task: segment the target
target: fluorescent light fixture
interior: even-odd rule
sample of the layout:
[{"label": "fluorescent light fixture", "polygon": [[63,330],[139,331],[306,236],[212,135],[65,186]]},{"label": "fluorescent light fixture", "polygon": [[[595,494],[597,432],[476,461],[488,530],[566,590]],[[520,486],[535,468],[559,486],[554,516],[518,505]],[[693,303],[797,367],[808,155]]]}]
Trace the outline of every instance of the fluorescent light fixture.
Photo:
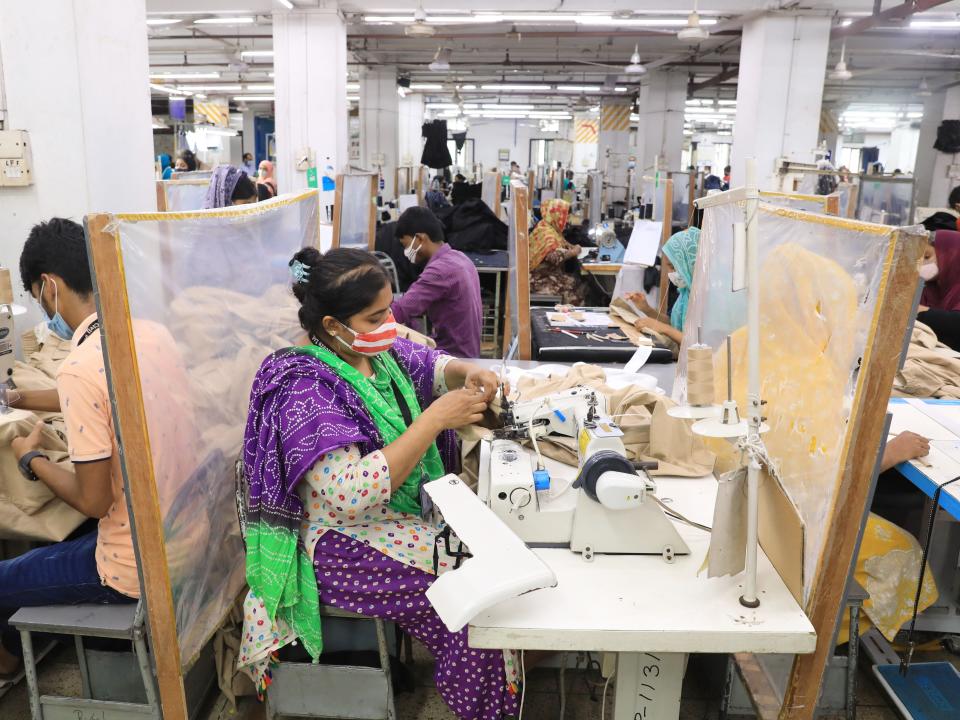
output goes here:
[{"label": "fluorescent light fixture", "polygon": [[846,18],[840,23],[842,27],[849,27],[853,22],[854,21],[850,18]]},{"label": "fluorescent light fixture", "polygon": [[229,137],[234,137],[238,135],[237,130],[204,125],[194,125],[194,132],[202,131],[210,135]]},{"label": "fluorescent light fixture", "polygon": [[618,93],[623,93],[628,92],[629,88],[622,86],[617,86],[613,89]]},{"label": "fluorescent light fixture", "polygon": [[[687,17],[638,17],[634,18],[604,17],[597,16],[593,17],[587,16],[576,20],[577,24],[588,25],[606,25],[648,27],[682,27],[688,24]],[[701,19],[700,25],[705,26],[716,25],[717,19]]]},{"label": "fluorescent light fixture", "polygon": [[207,72],[199,71],[197,72],[182,72],[160,73],[151,73],[149,78],[162,81],[175,80],[199,80],[218,79],[222,76],[219,72],[209,71]]},{"label": "fluorescent light fixture", "polygon": [[149,85],[151,89],[177,96],[188,96],[192,94],[188,91],[184,91],[177,88],[151,83]]},{"label": "fluorescent light fixture", "polygon": [[476,16],[466,14],[462,15],[427,15],[422,18],[418,18],[414,15],[363,15],[362,22],[372,24],[408,24],[416,22],[435,24],[471,24],[497,22],[497,18],[493,16]]},{"label": "fluorescent light fixture", "polygon": [[176,24],[182,22],[183,19],[163,17],[148,17],[145,23],[149,26],[163,26]]},{"label": "fluorescent light fixture", "polygon": [[235,96],[233,99],[238,102],[273,102],[276,98],[272,95],[243,95],[241,96]]},{"label": "fluorescent light fixture", "polygon": [[264,83],[245,84],[244,90],[248,91],[259,92],[273,92],[275,88],[274,84]]},{"label": "fluorescent light fixture", "polygon": [[425,109],[444,110],[457,110],[459,106],[455,103],[425,103]]},{"label": "fluorescent light fixture", "polygon": [[176,86],[178,90],[193,92],[221,92],[225,93],[238,92],[244,90],[240,84],[210,85],[202,85],[182,84]]},{"label": "fluorescent light fixture", "polygon": [[260,57],[274,57],[274,50],[249,50],[240,52],[242,57],[249,57],[253,58]]},{"label": "fluorescent light fixture", "polygon": [[536,106],[532,104],[482,104],[481,107],[484,110],[508,110],[512,111],[521,110],[533,110]]},{"label": "fluorescent light fixture", "polygon": [[601,91],[601,87],[594,85],[557,85],[556,89],[560,92],[574,92],[579,93],[590,92],[592,93]]},{"label": "fluorescent light fixture", "polygon": [[354,82],[347,82],[346,85],[346,89],[349,93],[349,91],[360,91],[360,83]]},{"label": "fluorescent light fixture", "polygon": [[347,95],[347,98],[346,98],[348,102],[359,102],[360,98],[359,95]]},{"label": "fluorescent light fixture", "polygon": [[547,91],[552,89],[552,86],[548,84],[508,84],[501,83],[497,84],[485,84],[480,87],[484,90],[526,91]]},{"label": "fluorescent light fixture", "polygon": [[949,29],[960,29],[960,20],[912,20],[910,23],[910,29],[948,30]]},{"label": "fluorescent light fixture", "polygon": [[722,106],[734,106],[738,103],[737,102],[736,100],[727,100],[719,99],[721,100],[717,100],[717,103]]},{"label": "fluorescent light fixture", "polygon": [[230,25],[251,24],[256,22],[255,16],[215,16],[217,17],[204,18],[194,21],[194,24]]},{"label": "fluorescent light fixture", "polygon": [[289,0],[276,0],[287,9],[293,11],[294,7],[293,3]]},{"label": "fluorescent light fixture", "polygon": [[918,119],[923,117],[923,112],[907,112],[905,116],[909,119]]},{"label": "fluorescent light fixture", "polygon": [[208,95],[201,93],[197,93],[193,96],[197,99],[204,100],[208,99]]},{"label": "fluorescent light fixture", "polygon": [[462,91],[473,91],[477,90],[477,86],[473,84],[469,84],[465,85],[461,85],[458,89]]},{"label": "fluorescent light fixture", "polygon": [[443,85],[439,83],[411,83],[409,87],[410,90],[431,91],[438,91],[443,89]]}]

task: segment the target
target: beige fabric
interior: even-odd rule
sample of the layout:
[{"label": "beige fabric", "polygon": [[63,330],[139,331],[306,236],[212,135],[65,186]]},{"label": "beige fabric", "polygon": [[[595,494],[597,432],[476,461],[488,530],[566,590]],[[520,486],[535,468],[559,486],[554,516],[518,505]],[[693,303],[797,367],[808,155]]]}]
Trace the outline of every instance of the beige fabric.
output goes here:
[{"label": "beige fabric", "polygon": [[[632,386],[615,390],[606,384],[606,375],[603,369],[594,365],[575,364],[566,375],[542,379],[526,376],[519,381],[511,399],[532,400],[578,386],[585,386],[596,390],[605,397],[609,414],[619,425],[624,434],[623,440],[629,458],[635,460],[657,460],[660,464],[659,469],[649,474],[689,477],[700,477],[713,472],[714,456],[690,430],[689,423],[669,417],[667,410],[675,404],[666,397]],[[550,437],[539,441],[541,452],[548,457],[572,466],[578,466],[576,440],[572,438]],[[470,456],[480,437],[489,435],[489,431],[472,428],[460,434],[468,439],[464,444],[464,482],[476,486],[476,460]]]},{"label": "beige fabric", "polygon": [[919,322],[915,322],[904,366],[897,374],[894,381],[893,395],[903,397],[960,399],[960,354],[939,342],[936,336],[930,328]]},{"label": "beige fabric", "polygon": [[[44,483],[26,481],[20,473],[10,445],[14,438],[28,435],[39,420],[43,420],[48,424],[44,427],[42,447],[51,460],[67,470],[73,470],[68,458],[65,430],[62,415],[58,413],[35,413],[23,410],[12,410],[0,416],[0,539],[14,539],[51,542],[62,541],[85,520],[84,516],[56,497]],[[41,347],[32,331],[23,335],[26,362],[16,362],[12,380],[18,389],[29,390],[55,389],[55,375],[60,363],[70,350],[70,343],[52,335]]]},{"label": "beige fabric", "polygon": [[635,330],[634,323],[640,318],[623,298],[614,298],[609,307],[610,315],[616,326],[624,331],[635,345],[648,344],[652,340],[668,348],[676,359],[679,353],[679,345],[672,339],[651,329],[642,332]]}]

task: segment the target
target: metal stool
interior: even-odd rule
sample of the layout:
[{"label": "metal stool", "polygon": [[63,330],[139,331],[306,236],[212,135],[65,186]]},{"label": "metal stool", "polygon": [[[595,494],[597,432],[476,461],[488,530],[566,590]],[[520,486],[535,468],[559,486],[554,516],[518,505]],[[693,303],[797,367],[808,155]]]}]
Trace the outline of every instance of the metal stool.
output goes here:
[{"label": "metal stool", "polygon": [[[304,718],[327,717],[343,720],[395,720],[396,716],[389,651],[384,620],[352,613],[328,606],[321,606],[320,615],[324,617],[373,622],[376,631],[380,668],[343,665],[325,665],[306,662],[280,662],[273,670],[273,681],[266,695],[266,720],[274,720],[284,717]],[[248,499],[248,488],[242,460],[238,460],[235,467],[238,517],[242,535],[245,542]]]},{"label": "metal stool", "polygon": [[[108,717],[113,718],[132,717],[160,719],[161,715],[154,679],[147,650],[143,607],[141,603],[121,605],[90,605],[29,607],[20,609],[10,620],[10,624],[18,629],[22,640],[24,668],[28,685],[30,707],[33,720],[55,717]],[[94,698],[82,637],[91,637],[127,640],[131,642],[143,685],[144,702]],[[46,633],[60,635],[72,635],[75,639],[82,683],[82,698],[40,695],[39,691],[36,661],[31,633]]]}]

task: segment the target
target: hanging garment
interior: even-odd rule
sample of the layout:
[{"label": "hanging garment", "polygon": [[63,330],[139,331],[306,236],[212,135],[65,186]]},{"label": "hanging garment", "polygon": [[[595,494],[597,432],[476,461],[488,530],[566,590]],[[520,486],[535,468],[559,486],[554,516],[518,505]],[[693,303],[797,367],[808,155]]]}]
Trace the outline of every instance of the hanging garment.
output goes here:
[{"label": "hanging garment", "polygon": [[426,138],[421,160],[421,164],[434,169],[440,169],[453,165],[447,144],[447,125],[445,120],[435,120],[422,125],[422,137]]}]

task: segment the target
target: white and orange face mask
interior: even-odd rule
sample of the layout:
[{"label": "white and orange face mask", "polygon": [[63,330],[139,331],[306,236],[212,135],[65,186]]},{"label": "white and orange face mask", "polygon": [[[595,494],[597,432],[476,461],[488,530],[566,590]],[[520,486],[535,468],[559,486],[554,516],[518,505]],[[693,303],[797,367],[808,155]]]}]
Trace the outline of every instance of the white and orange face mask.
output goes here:
[{"label": "white and orange face mask", "polygon": [[393,346],[398,334],[395,320],[393,314],[389,313],[383,324],[372,331],[360,333],[339,322],[340,325],[352,334],[353,338],[352,342],[348,342],[337,334],[336,338],[339,342],[356,353],[369,356],[375,356],[387,351]]}]

